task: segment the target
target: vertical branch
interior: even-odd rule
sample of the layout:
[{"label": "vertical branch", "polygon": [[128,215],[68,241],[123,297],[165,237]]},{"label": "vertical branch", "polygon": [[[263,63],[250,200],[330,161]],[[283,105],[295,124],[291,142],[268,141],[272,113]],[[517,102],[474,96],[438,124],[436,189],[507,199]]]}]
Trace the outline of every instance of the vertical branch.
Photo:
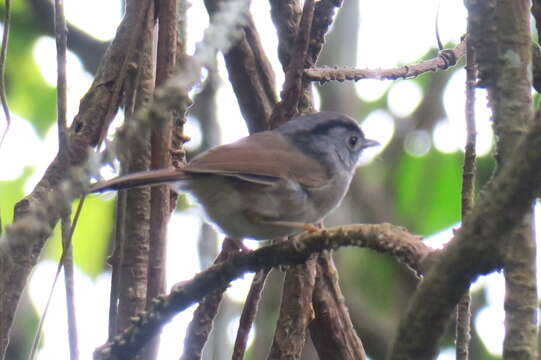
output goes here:
[{"label": "vertical branch", "polygon": [[[320,359],[362,360],[367,358],[362,344],[352,324],[346,304],[339,285],[338,275],[330,251],[326,251],[318,255],[317,264],[317,273],[316,282],[313,294],[313,305],[315,314],[315,318],[310,325],[310,333]],[[330,268],[335,271],[329,271]]]},{"label": "vertical branch", "polygon": [[[150,218],[150,233],[147,294],[147,309],[153,299],[165,291],[165,279],[167,228],[171,213],[175,206],[176,194],[172,194],[170,187],[166,185],[151,187]],[[175,67],[176,60],[177,32],[177,0],[158,0],[157,4],[158,30],[158,40],[156,66],[156,87],[162,86],[171,75]],[[172,163],[171,153],[172,149],[173,122],[175,115],[175,109],[165,109],[168,113],[167,118],[162,121],[155,121],[151,130],[151,169],[161,169],[170,167]],[[155,338],[147,349],[146,359],[154,359],[157,355],[159,339]],[[178,124],[182,131],[182,124]]]},{"label": "vertical branch", "polygon": [[312,255],[304,264],[292,267],[287,272],[285,278],[279,317],[277,322],[275,334],[268,359],[299,359],[306,339],[306,330],[310,322],[314,317],[314,312],[312,306],[312,295],[315,284],[317,255]]},{"label": "vertical branch", "polygon": [[302,17],[300,22],[296,40],[292,53],[291,60],[286,71],[286,77],[281,94],[281,100],[274,109],[270,120],[271,128],[274,128],[286,122],[299,112],[299,106],[303,89],[303,74],[309,47],[312,24],[314,17],[315,1],[311,0],[307,0],[304,4]]},{"label": "vertical branch", "polygon": [[[150,190],[145,187],[119,192],[117,200],[117,218],[115,238],[115,248],[110,260],[113,267],[113,272],[111,289],[110,320],[114,322],[109,324],[109,338],[129,325],[132,317],[145,309],[148,277],[149,247]],[[134,114],[148,102],[152,94],[154,79],[153,72],[154,68],[152,55],[154,26],[154,6],[151,2],[143,22],[139,24],[141,37],[137,40],[136,67],[130,67],[124,87],[125,129],[130,128],[136,120]],[[127,173],[148,170],[150,163],[150,151],[148,134],[138,134],[137,138],[128,139],[130,146],[125,147],[125,153],[120,154],[120,159],[123,172]],[[145,6],[134,2],[127,2],[129,12],[133,6]],[[118,292],[118,298],[112,298]]]},{"label": "vertical branch", "polygon": [[[59,148],[66,157],[69,157],[69,152],[65,151],[67,148],[67,136],[66,132],[67,128],[67,83],[66,64],[67,42],[67,29],[64,14],[63,0],[55,0],[54,8],[55,22],[55,33],[57,57],[57,116],[58,138]],[[74,275],[73,252],[71,244],[71,224],[69,211],[63,215],[61,220],[62,244],[63,253],[60,266],[63,266],[64,271],[67,311],[68,332],[70,355],[70,359],[75,360],[79,358],[78,340],[75,311],[74,288]],[[84,202],[84,198],[79,201]]]},{"label": "vertical branch", "polygon": [[[462,176],[462,192],[461,196],[462,210],[462,219],[466,216],[473,207],[475,186],[476,136],[475,113],[475,86],[476,78],[474,49],[471,41],[466,41],[466,97],[465,114],[467,135]],[[456,332],[456,356],[457,360],[467,360],[469,357],[470,326],[471,316],[470,305],[471,297],[468,292],[461,299],[457,307]]]},{"label": "vertical branch", "polygon": [[[118,304],[120,293],[120,289],[122,278],[121,265],[123,261],[125,238],[125,227],[127,192],[125,191],[120,191],[117,195],[114,225],[113,246],[112,255],[107,259],[112,268],[110,293],[109,297],[108,340],[111,340],[113,336],[117,333]],[[128,109],[126,109],[126,119],[130,118]]]},{"label": "vertical branch", "polygon": [[[524,0],[516,1],[509,0],[484,2],[469,0],[467,4],[470,16],[471,36],[475,49],[481,83],[487,87],[493,118],[493,128],[498,140],[496,158],[499,169],[507,162],[514,150],[519,139],[526,133],[528,127],[532,122],[530,84],[531,58],[531,37],[529,25],[529,1]],[[522,222],[499,250],[503,263],[506,286],[505,307],[506,314],[505,323],[506,332],[503,353],[505,358],[533,359],[537,357],[536,328],[537,317],[536,308],[537,301],[535,247],[533,235],[532,211],[524,217]]]},{"label": "vertical branch", "polygon": [[270,0],[271,10],[271,16],[277,30],[279,42],[278,47],[278,56],[285,73],[290,62],[292,51],[295,41],[298,28],[302,13],[300,6],[299,0]]},{"label": "vertical branch", "polygon": [[[149,271],[147,297],[149,301],[164,292],[165,250],[166,245],[167,225],[171,211],[171,189],[165,185],[151,188],[151,206],[150,229],[151,237],[149,255],[152,260],[149,264]],[[163,85],[174,69],[176,57],[177,34],[176,25],[176,0],[160,0],[158,14],[159,27],[158,36],[158,50],[156,72],[156,87]],[[166,109],[171,112],[167,120],[155,123],[151,131],[151,169],[163,169],[171,166],[171,150],[172,142],[173,114],[171,109]]]},{"label": "vertical branch", "polygon": [[57,55],[57,107],[59,143],[61,147],[65,146],[66,136],[65,132],[67,127],[66,112],[66,58],[67,36],[67,31],[63,8],[63,0],[55,0],[55,32]]}]

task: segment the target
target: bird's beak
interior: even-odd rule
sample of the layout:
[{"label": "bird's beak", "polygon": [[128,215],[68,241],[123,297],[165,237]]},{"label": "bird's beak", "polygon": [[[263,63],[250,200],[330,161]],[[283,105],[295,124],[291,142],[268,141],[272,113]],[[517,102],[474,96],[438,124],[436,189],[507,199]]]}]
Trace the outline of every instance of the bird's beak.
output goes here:
[{"label": "bird's beak", "polygon": [[363,148],[373,147],[374,146],[379,146],[380,144],[379,142],[374,140],[368,139],[367,139],[364,141]]}]

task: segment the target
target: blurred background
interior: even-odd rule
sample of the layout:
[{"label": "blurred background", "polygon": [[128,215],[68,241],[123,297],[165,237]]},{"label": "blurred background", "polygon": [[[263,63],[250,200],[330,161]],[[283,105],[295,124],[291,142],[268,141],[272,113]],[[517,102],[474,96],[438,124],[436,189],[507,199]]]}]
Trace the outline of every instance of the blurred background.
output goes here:
[{"label": "blurred background", "polygon": [[[465,136],[464,104],[465,74],[462,61],[449,71],[425,74],[415,79],[394,81],[366,80],[313,86],[318,109],[344,112],[359,120],[367,137],[378,140],[383,146],[366,151],[346,200],[326,221],[326,225],[388,222],[406,227],[410,232],[424,236],[431,246],[441,246],[452,237],[452,229],[460,226],[461,171]],[[52,5],[46,0],[14,1],[6,75],[8,100],[14,117],[0,152],[0,212],[4,228],[11,222],[14,204],[32,190],[57,151],[56,108],[56,67],[55,42],[52,36]],[[439,6],[439,31],[445,47],[454,47],[466,30],[466,12],[461,1],[418,0],[415,5],[397,0],[363,1],[347,0],[338,14],[318,65],[340,65],[361,68],[392,68],[437,56],[435,25]],[[353,322],[371,359],[382,359],[393,338],[399,320],[419,279],[392,258],[363,249],[345,248],[335,252],[342,287]],[[88,198],[74,237],[74,256],[76,267],[76,303],[82,359],[91,359],[92,350],[106,340],[110,274],[106,261],[110,246],[115,198],[113,194]],[[123,5],[121,0],[65,0],[66,17],[70,25],[68,61],[68,121],[77,113],[79,100],[88,89],[100,59],[121,20]],[[229,83],[223,60],[219,55],[215,69],[207,70],[202,85],[191,92],[196,104],[191,109],[185,133],[193,139],[186,145],[191,155],[212,146],[232,141],[246,135],[247,131]],[[167,287],[209,266],[220,247],[223,236],[204,224],[200,214],[187,199],[182,198],[169,227]],[[500,359],[503,334],[503,283],[499,273],[478,279],[473,287],[471,359]],[[19,308],[7,359],[26,359],[40,314],[43,310],[60,254],[59,230],[50,240],[34,273]],[[205,359],[230,359],[238,318],[252,276],[247,276],[232,285],[227,293],[205,352]],[[282,272],[273,271],[267,283],[248,354],[250,359],[260,359],[270,346],[279,307]],[[68,359],[64,288],[58,285],[45,325],[38,359]],[[477,190],[491,177],[494,164],[491,155],[493,141],[485,93],[478,89],[476,110],[478,135]],[[276,72],[277,89],[281,88],[283,77],[277,56],[277,40],[267,1],[252,1],[251,9],[264,46]],[[164,329],[160,351],[160,359],[178,358],[182,350],[182,338],[192,312],[186,310]],[[209,20],[201,1],[192,1],[188,14],[188,53],[192,54]],[[449,335],[443,344],[440,359],[454,359],[453,340],[454,326],[450,326]],[[102,175],[110,178],[119,170],[104,166]],[[124,120],[119,113],[111,131]],[[308,343],[305,358],[314,358]],[[254,241],[246,241],[248,247],[262,246]],[[0,132],[7,124],[0,118]]]}]

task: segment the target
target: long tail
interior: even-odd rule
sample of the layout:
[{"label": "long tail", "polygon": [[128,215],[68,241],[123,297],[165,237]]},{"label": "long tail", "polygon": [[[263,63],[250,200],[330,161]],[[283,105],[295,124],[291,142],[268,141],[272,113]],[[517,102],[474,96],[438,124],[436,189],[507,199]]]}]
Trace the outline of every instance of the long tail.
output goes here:
[{"label": "long tail", "polygon": [[161,169],[159,170],[143,171],[121,176],[105,181],[96,183],[91,186],[90,191],[92,193],[114,190],[124,189],[148,185],[155,185],[179,181],[186,178],[186,174],[183,170],[177,169]]}]

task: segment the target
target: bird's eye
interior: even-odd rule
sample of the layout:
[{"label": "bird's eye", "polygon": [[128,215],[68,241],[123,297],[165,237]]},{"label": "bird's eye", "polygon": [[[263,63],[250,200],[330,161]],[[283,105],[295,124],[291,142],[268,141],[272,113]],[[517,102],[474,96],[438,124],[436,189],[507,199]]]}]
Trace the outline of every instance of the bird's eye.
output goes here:
[{"label": "bird's eye", "polygon": [[351,136],[350,138],[349,136],[348,143],[351,148],[354,148],[358,142],[359,138],[356,136]]}]

